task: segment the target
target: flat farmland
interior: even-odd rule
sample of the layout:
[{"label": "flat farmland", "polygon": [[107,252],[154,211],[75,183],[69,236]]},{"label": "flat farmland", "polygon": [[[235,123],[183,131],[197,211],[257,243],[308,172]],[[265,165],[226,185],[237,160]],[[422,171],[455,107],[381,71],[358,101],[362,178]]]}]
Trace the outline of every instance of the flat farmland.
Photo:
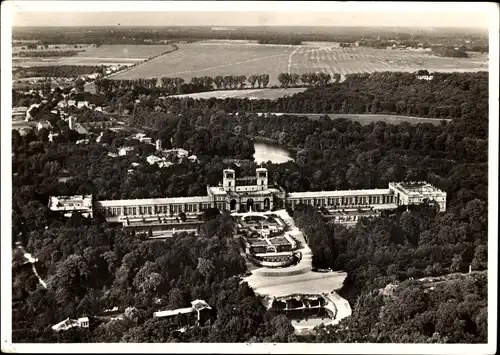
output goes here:
[{"label": "flat farmland", "polygon": [[85,48],[85,51],[79,52],[76,56],[68,57],[29,58],[20,58],[13,55],[13,65],[27,66],[46,65],[131,65],[140,62],[174,48],[170,45],[103,45],[97,48],[91,47]]},{"label": "flat farmland", "polygon": [[444,58],[421,52],[378,49],[363,47],[341,48],[335,43],[306,43],[300,46],[260,45],[254,43],[229,41],[223,42],[206,41],[187,44],[178,44],[179,50],[175,51],[153,61],[147,62],[137,66],[126,72],[113,76],[117,79],[132,79],[162,77],[181,77],[188,82],[192,77],[226,75],[247,75],[266,73],[270,75],[270,85],[279,85],[277,78],[279,73],[286,72],[301,74],[311,72],[339,73],[343,76],[352,73],[367,73],[385,71],[406,71],[411,72],[423,69],[445,72],[488,71],[488,54],[471,53],[471,58]]},{"label": "flat farmland", "polygon": [[260,46],[244,44],[227,44],[192,43],[190,44],[178,44],[179,49],[163,57],[136,67],[122,74],[114,76],[114,79],[132,79],[162,77],[181,77],[188,82],[192,77],[226,75],[249,75],[266,73],[270,74],[270,86],[276,74],[287,70],[289,54],[294,50],[288,46]]},{"label": "flat farmland", "polygon": [[341,48],[334,46],[301,46],[294,52],[290,72],[301,74],[305,72],[322,72],[330,74],[337,73],[343,75],[355,73],[368,73],[386,71],[402,71],[413,72],[421,69],[425,69],[431,72],[438,71],[443,72],[488,71],[487,54],[471,53],[469,58],[444,58],[423,52],[377,49],[365,47]]}]

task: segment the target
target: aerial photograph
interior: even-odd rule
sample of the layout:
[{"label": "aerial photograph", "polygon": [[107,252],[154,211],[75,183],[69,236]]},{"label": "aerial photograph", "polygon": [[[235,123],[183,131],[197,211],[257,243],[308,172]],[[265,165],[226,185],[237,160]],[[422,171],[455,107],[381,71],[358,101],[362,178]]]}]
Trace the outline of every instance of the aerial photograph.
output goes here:
[{"label": "aerial photograph", "polygon": [[[489,202],[489,153],[498,157],[498,147],[490,152],[490,70],[498,62],[498,45],[490,51],[490,12],[499,8],[475,6],[449,14],[436,11],[429,3],[418,12],[397,12],[338,4],[323,11],[295,11],[291,2],[279,10],[248,6],[243,10],[207,10],[214,1],[180,11],[129,2],[105,12],[95,6],[82,13],[63,0],[58,11],[13,0],[10,53],[2,61],[2,105],[12,117],[2,117],[2,185],[7,184],[9,195],[2,194],[2,330],[8,320],[10,348],[2,337],[2,351],[34,343],[34,353],[48,344],[79,344],[74,352],[85,351],[85,344],[122,343],[212,343],[197,350],[218,352],[217,344],[288,344],[291,352],[302,352],[310,344],[329,344],[334,354],[340,344],[356,343],[368,352],[373,344],[403,344],[402,353],[416,345],[456,344],[458,351],[472,345],[496,346],[496,318],[490,318],[497,277],[488,274],[489,257],[497,258],[497,249],[491,246],[492,210],[499,201]],[[175,348],[168,344],[159,349],[168,352]]]}]

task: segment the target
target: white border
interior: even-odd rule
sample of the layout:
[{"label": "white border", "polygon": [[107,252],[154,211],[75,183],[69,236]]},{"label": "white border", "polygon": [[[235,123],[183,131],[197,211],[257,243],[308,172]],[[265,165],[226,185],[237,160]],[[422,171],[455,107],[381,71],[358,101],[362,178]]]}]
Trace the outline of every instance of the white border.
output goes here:
[{"label": "white border", "polygon": [[11,22],[11,6],[6,6],[2,4],[0,13],[1,17],[1,68],[0,72],[1,76],[1,103],[0,107],[1,111],[1,137],[0,141],[1,147],[1,218],[0,226],[1,248],[1,329],[1,346],[2,352],[6,351],[5,345],[9,350],[12,337],[11,327],[12,305],[12,273],[11,230],[12,218],[11,214],[12,206],[12,173],[11,138],[12,122],[11,117],[12,95],[12,66],[11,59],[12,55],[11,38],[12,29]]},{"label": "white border", "polygon": [[16,0],[11,2],[17,11],[42,12],[67,12],[90,11],[136,12],[157,11],[217,12],[236,11],[240,12],[251,11],[294,12],[326,12],[330,11],[351,12],[408,13],[433,13],[440,12],[444,14],[457,13],[479,13],[483,14],[494,10],[494,4],[485,2],[435,2],[397,2],[383,1],[353,1],[345,2],[323,1],[288,1],[285,8],[281,1],[230,1],[226,2],[216,1],[108,1],[104,3],[100,1],[75,1],[38,1]]},{"label": "white border", "polygon": [[371,2],[286,2],[285,12],[306,12],[349,11],[387,13],[417,12],[476,13],[488,13],[489,17],[490,54],[489,67],[489,179],[488,218],[489,222],[488,267],[488,344],[460,344],[456,345],[434,344],[221,344],[43,344],[11,344],[11,235],[11,201],[12,197],[11,178],[11,81],[11,31],[13,11],[75,12],[80,11],[138,11],[193,11],[284,11],[284,2],[218,2],[196,1],[192,2],[112,1],[7,1],[2,3],[1,19],[2,29],[1,110],[2,114],[1,131],[1,171],[2,175],[1,192],[1,234],[2,252],[1,342],[2,352],[39,352],[43,353],[90,352],[142,352],[161,353],[165,352],[182,353],[194,352],[223,353],[233,352],[244,353],[341,353],[349,354],[360,353],[385,354],[492,354],[496,352],[497,277],[498,249],[498,142],[499,31],[498,5],[494,3],[463,3]]},{"label": "white border", "polygon": [[499,55],[500,51],[499,44],[499,8],[497,3],[495,8],[491,7],[491,14],[489,26],[489,117],[488,176],[488,344],[492,344],[492,349],[496,354],[498,323],[498,224],[498,203],[499,161],[499,74]]}]

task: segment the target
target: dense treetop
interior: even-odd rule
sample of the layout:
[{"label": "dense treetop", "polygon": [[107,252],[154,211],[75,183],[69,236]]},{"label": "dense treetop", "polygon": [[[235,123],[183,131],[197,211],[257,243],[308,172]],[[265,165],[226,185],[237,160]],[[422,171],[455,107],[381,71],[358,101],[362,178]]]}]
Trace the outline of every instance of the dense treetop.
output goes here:
[{"label": "dense treetop", "polygon": [[[233,99],[220,100],[158,99],[158,94],[122,88],[102,94],[78,93],[71,97],[98,101],[117,110],[130,109],[127,124],[163,141],[165,147],[182,147],[199,156],[200,163],[181,162],[166,169],[148,165],[144,159],[155,151],[153,146],[124,139],[132,133],[105,131],[100,142],[77,146],[74,142],[81,137],[50,111],[59,93],[54,94],[35,114],[50,121],[59,138],[49,143],[47,128],[22,135],[12,130],[13,210],[12,236],[38,258],[37,269],[49,288],[43,290],[29,266],[14,263],[13,278],[15,341],[120,341],[143,342],[182,341],[249,341],[468,342],[486,342],[487,325],[486,290],[485,277],[474,273],[462,280],[443,283],[430,290],[408,279],[466,271],[470,264],[475,272],[487,269],[487,204],[488,90],[486,73],[436,74],[432,81],[420,81],[410,74],[351,75],[344,84],[317,87],[278,101]],[[238,166],[224,163],[227,158],[251,159],[254,149],[251,140],[258,137],[270,138],[294,150],[296,161],[278,165],[267,162],[271,180],[292,191],[385,187],[389,181],[427,180],[448,193],[446,213],[438,213],[434,208],[421,206],[360,222],[352,230],[334,224],[317,210],[305,206],[294,211],[295,222],[307,235],[316,267],[347,270],[348,276],[340,293],[349,300],[354,314],[336,327],[327,327],[310,337],[297,339],[286,318],[265,310],[254,292],[238,279],[247,269],[233,234],[233,222],[229,215],[207,212],[199,236],[183,234],[169,241],[151,241],[130,231],[115,228],[99,218],[88,220],[76,215],[66,220],[47,209],[48,196],[92,193],[97,199],[157,197],[205,194],[206,184],[218,184],[223,168],[234,167],[239,175],[251,174],[257,165],[249,161]],[[311,119],[293,116],[259,116],[252,113],[294,110],[299,112],[349,110],[392,112],[403,104],[407,114],[454,119],[448,124],[393,125],[381,122],[364,125],[345,119]],[[203,298],[214,308],[212,323],[180,333],[171,332],[178,322],[150,319],[154,310],[182,306],[196,298]],[[88,315],[94,323],[88,333],[72,330],[56,336],[49,327],[67,317],[75,318]],[[123,322],[104,322],[95,317],[103,310],[113,306],[134,307]],[[107,153],[125,145],[134,145],[138,155],[112,158]],[[391,294],[378,292],[389,284],[397,286]],[[20,95],[14,98],[27,104],[36,99]],[[73,111],[79,117],[90,114],[84,109]],[[142,164],[129,173],[133,161]]]}]

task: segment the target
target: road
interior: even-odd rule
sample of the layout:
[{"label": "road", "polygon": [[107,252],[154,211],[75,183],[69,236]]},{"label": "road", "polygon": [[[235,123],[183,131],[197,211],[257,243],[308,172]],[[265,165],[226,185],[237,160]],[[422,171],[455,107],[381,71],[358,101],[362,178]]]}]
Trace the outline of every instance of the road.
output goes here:
[{"label": "road", "polygon": [[18,242],[17,248],[18,248],[25,258],[26,259],[26,263],[30,263],[32,264],[32,268],[35,275],[38,279],[40,284],[47,290],[47,286],[45,282],[39,275],[35,266],[35,262],[36,263],[38,259],[34,258],[31,254],[26,251],[22,245]]}]

